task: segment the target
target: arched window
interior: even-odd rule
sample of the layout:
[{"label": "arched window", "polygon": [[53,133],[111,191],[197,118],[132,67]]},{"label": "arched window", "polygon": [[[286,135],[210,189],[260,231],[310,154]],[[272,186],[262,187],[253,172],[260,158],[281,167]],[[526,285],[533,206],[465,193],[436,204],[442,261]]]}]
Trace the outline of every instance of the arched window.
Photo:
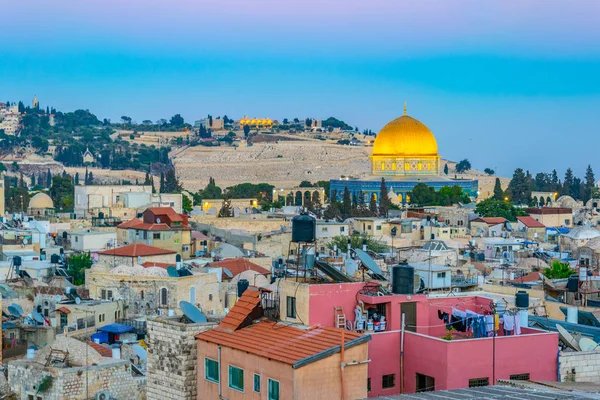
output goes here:
[{"label": "arched window", "polygon": [[403,196],[400,192],[398,195],[398,199],[401,204],[403,201]]},{"label": "arched window", "polygon": [[190,303],[195,304],[196,300],[196,289],[193,285],[191,288],[190,286]]},{"label": "arched window", "polygon": [[167,306],[168,304],[168,292],[167,288],[161,288],[160,291],[160,305],[163,306]]},{"label": "arched window", "polygon": [[144,290],[141,290],[140,294],[141,300],[144,300]]},{"label": "arched window", "polygon": [[410,203],[410,195],[408,194],[406,194],[406,203]]}]

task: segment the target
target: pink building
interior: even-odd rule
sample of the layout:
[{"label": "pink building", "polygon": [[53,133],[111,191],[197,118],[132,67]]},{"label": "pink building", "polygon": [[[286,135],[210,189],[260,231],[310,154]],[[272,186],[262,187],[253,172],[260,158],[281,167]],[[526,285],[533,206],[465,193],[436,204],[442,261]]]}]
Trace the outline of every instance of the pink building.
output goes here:
[{"label": "pink building", "polygon": [[[353,324],[356,306],[361,301],[365,309],[375,308],[379,314],[385,316],[386,324],[383,331],[373,333],[368,348],[369,360],[368,377],[369,397],[428,390],[441,390],[493,384],[497,379],[525,379],[555,381],[557,376],[558,334],[525,327],[521,328],[521,336],[502,336],[503,327],[501,323],[497,337],[472,338],[465,334],[455,333],[450,341],[441,338],[447,334],[444,322],[439,319],[438,312],[452,313],[453,308],[463,311],[469,310],[481,314],[489,313],[492,299],[476,296],[456,296],[440,298],[428,298],[424,295],[382,295],[377,286],[367,283],[308,284],[292,281],[282,281],[280,287],[280,314],[283,321],[337,326],[334,308],[342,308],[348,324]],[[401,331],[401,316],[404,312],[405,318],[405,333],[403,339]],[[405,351],[401,356],[402,343]]]}]

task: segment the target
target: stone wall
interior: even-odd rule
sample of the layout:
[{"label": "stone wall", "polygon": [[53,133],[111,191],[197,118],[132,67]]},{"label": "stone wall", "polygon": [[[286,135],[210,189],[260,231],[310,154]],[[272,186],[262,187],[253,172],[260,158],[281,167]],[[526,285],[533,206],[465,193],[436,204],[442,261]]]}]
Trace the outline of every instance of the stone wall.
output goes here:
[{"label": "stone wall", "polygon": [[147,399],[152,400],[192,400],[197,398],[197,348],[195,334],[217,327],[217,323],[210,322],[206,324],[186,324],[178,322],[179,318],[172,319],[164,318],[157,318],[148,321],[147,330],[148,353],[147,360]]},{"label": "stone wall", "polygon": [[559,356],[560,370],[560,382],[587,382],[600,383],[600,351],[590,351],[588,352],[561,352]]},{"label": "stone wall", "polygon": [[[122,399],[143,400],[147,398],[144,388],[145,378],[133,378],[129,361],[105,359],[107,361],[97,365],[90,366],[87,372],[87,391],[86,387],[86,367],[66,368],[56,368],[44,367],[30,360],[22,360],[10,362],[8,368],[8,380],[13,391],[17,393],[18,399],[27,400],[29,395],[35,395],[43,378],[49,375],[54,378],[50,389],[43,394],[43,398],[54,399],[63,399],[76,400],[90,398],[95,398],[98,393],[105,392],[109,393],[111,398]],[[89,392],[89,397],[85,395]]]}]

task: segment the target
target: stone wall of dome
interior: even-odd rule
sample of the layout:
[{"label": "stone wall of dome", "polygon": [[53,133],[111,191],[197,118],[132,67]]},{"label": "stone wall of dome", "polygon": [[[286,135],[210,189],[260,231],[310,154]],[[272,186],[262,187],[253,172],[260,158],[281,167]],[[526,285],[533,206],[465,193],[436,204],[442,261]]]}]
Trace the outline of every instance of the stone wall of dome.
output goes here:
[{"label": "stone wall of dome", "polygon": [[404,115],[391,121],[382,128],[375,139],[371,161],[372,174],[384,176],[389,175],[408,175],[412,176],[427,175],[440,175],[440,158],[436,139],[432,132],[420,121],[407,115],[406,110]]}]

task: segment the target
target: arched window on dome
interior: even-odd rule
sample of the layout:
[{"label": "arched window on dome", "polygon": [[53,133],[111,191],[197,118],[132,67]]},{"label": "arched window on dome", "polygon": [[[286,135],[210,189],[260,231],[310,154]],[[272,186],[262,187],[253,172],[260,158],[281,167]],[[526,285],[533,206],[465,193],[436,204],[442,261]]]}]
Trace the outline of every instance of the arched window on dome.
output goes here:
[{"label": "arched window on dome", "polygon": [[418,162],[418,166],[417,167],[420,172],[423,168],[423,166],[422,162]]},{"label": "arched window on dome", "polygon": [[403,196],[400,192],[400,194],[398,194],[398,199],[401,204],[403,201]]},{"label": "arched window on dome", "polygon": [[410,164],[409,162],[405,162],[404,168],[406,171],[410,170]]},{"label": "arched window on dome", "polygon": [[392,165],[392,170],[395,171],[396,171],[397,167],[397,166],[396,162],[393,162]]},{"label": "arched window on dome", "polygon": [[410,195],[408,194],[406,194],[406,203],[410,203]]},{"label": "arched window on dome", "polygon": [[384,171],[385,169],[385,162],[382,161],[381,164],[381,170]]}]

